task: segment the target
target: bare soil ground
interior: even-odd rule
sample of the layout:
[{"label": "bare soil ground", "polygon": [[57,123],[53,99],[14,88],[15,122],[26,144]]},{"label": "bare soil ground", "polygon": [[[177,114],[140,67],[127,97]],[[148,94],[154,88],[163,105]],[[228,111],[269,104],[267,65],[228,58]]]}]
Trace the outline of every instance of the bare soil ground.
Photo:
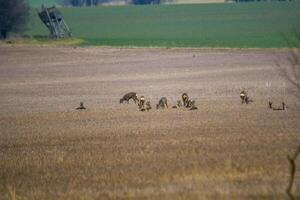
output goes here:
[{"label": "bare soil ground", "polygon": [[[0,47],[0,199],[252,199],[286,199],[285,191],[289,176],[288,163],[286,155],[292,153],[300,143],[300,112],[292,87],[279,75],[274,64],[276,60],[285,64],[287,52],[283,50],[229,50],[179,49],[60,48],[18,47]],[[119,100],[126,92],[136,92],[152,102],[153,108],[161,96],[167,97],[170,105],[174,105],[182,93],[186,92],[195,100],[199,110],[180,109],[152,110],[148,112],[140,112],[135,104],[119,104]],[[248,105],[241,105],[238,94],[244,87],[254,102]],[[282,101],[286,102],[289,108],[285,111],[275,111],[268,109],[267,104],[269,99],[279,106]],[[293,191],[300,198],[300,175],[298,170]],[[74,110],[82,100],[88,109],[83,111]],[[300,166],[299,159],[296,164]]]}]

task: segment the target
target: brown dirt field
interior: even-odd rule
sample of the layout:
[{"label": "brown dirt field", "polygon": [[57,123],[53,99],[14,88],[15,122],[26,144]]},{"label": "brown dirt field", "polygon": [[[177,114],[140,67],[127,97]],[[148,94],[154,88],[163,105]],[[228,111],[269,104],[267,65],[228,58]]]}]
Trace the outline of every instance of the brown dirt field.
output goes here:
[{"label": "brown dirt field", "polygon": [[[0,47],[0,199],[174,199],[287,199],[285,192],[289,177],[287,154],[292,154],[300,142],[300,110],[292,87],[279,75],[274,63],[277,61],[285,64],[286,50],[215,50],[205,49],[77,48],[17,47]],[[152,101],[153,108],[161,96],[167,96],[170,105],[174,105],[181,93],[186,92],[195,100],[199,110],[179,109],[153,110],[147,112],[139,112],[136,104],[119,104],[119,100],[125,93],[134,91]],[[255,101],[248,105],[241,105],[238,94],[243,87]],[[277,106],[284,100],[289,108],[285,111],[275,111],[268,109],[267,102],[271,99]],[[300,173],[298,169],[293,191],[300,199]],[[84,111],[74,110],[82,100],[88,109]],[[299,158],[296,164],[300,166]]]}]

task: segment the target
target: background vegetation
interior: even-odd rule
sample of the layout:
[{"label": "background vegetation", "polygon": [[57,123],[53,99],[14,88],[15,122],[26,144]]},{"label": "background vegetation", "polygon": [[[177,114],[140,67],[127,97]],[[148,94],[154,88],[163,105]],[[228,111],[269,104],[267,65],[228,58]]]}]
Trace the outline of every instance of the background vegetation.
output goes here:
[{"label": "background vegetation", "polygon": [[[61,8],[66,20],[73,33],[74,37],[82,39],[84,45],[142,46],[197,47],[237,47],[241,48],[258,47],[286,47],[287,45],[282,35],[292,38],[295,32],[299,31],[300,23],[300,2],[274,2],[270,3],[223,4],[174,5],[162,6],[130,6],[108,7],[86,8]],[[48,36],[48,31],[39,19],[35,11],[32,12],[29,31],[26,33],[33,37],[40,36]]]},{"label": "background vegetation", "polygon": [[5,38],[3,39],[7,38],[8,33],[13,32],[17,32],[22,31],[27,21],[29,13],[29,7],[27,3],[22,0],[9,0],[11,1],[0,0],[0,39]]}]

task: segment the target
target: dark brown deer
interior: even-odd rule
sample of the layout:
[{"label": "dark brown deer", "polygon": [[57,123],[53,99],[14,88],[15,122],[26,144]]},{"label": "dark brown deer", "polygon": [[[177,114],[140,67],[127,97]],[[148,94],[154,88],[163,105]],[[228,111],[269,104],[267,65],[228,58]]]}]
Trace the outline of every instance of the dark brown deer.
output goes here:
[{"label": "dark brown deer", "polygon": [[125,100],[128,104],[130,99],[131,99],[135,102],[133,103],[137,103],[139,101],[136,93],[135,92],[131,92],[126,94],[123,96],[124,97],[120,99],[120,103],[123,103]]},{"label": "dark brown deer", "polygon": [[157,109],[161,108],[165,109],[163,108],[168,108],[167,99],[166,97],[162,97],[159,101],[157,105],[156,106]]},{"label": "dark brown deer", "polygon": [[80,102],[80,106],[75,109],[80,110],[86,109],[83,104],[83,102]]}]

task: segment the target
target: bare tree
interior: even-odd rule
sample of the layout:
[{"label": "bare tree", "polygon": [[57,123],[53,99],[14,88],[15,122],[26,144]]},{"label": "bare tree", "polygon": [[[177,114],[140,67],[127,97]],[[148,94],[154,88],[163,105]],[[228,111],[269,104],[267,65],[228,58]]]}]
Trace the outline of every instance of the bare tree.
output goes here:
[{"label": "bare tree", "polygon": [[286,190],[287,193],[291,200],[294,200],[295,199],[291,191],[293,186],[295,174],[296,172],[296,166],[295,161],[300,153],[300,146],[299,146],[294,154],[295,155],[289,156],[291,155],[287,155],[288,160],[290,165],[290,178],[288,186]]},{"label": "bare tree", "polygon": [[287,64],[282,64],[278,62],[276,62],[276,64],[282,77],[291,85],[292,85],[295,91],[295,96],[299,98],[300,98],[300,48],[299,50],[300,42],[300,34],[296,32],[294,32],[295,39],[293,40],[284,36],[283,37],[289,46],[290,46],[289,51],[286,58]]}]

